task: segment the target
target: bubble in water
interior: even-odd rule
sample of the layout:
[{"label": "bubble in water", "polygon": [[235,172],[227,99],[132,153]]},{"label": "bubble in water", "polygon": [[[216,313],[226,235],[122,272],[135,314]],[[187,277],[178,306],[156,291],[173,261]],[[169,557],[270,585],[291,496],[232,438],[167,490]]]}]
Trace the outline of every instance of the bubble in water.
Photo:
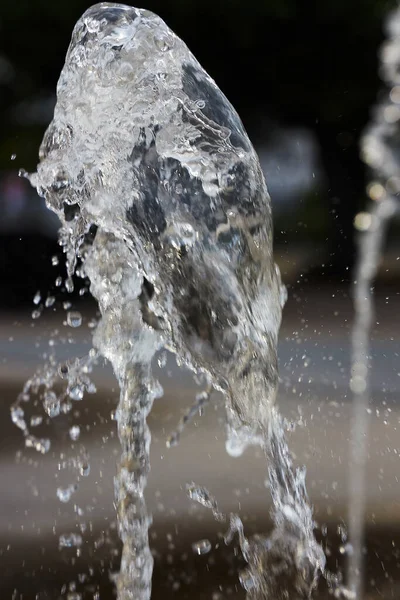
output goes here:
[{"label": "bubble in water", "polygon": [[199,555],[201,555],[206,554],[210,552],[212,548],[212,546],[211,542],[207,539],[202,539],[192,544],[192,548],[195,553]]},{"label": "bubble in water", "polygon": [[56,287],[60,287],[62,284],[62,277],[60,276],[58,276],[55,281],[55,285]]},{"label": "bubble in water", "polygon": [[52,264],[53,266],[57,266],[59,263],[59,259],[57,255],[53,255],[51,259]]},{"label": "bubble in water", "polygon": [[154,36],[154,43],[157,49],[164,53],[173,48],[174,44],[174,40],[172,36],[173,35],[168,35],[168,33],[160,32]]},{"label": "bubble in water", "polygon": [[70,327],[76,328],[80,326],[82,322],[82,316],[80,312],[76,311],[69,311],[67,314],[67,322]]}]

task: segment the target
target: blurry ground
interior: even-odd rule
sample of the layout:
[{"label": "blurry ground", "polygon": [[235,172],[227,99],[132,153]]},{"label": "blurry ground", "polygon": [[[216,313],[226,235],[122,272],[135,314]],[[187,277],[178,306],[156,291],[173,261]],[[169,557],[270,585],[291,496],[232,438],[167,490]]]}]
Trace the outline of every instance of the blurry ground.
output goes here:
[{"label": "blurry ground", "polygon": [[[64,583],[74,582],[78,591],[102,581],[104,599],[110,597],[109,571],[119,566],[113,507],[113,477],[118,448],[114,423],[110,416],[118,398],[113,377],[108,367],[95,374],[98,393],[79,402],[71,413],[57,417],[42,431],[52,439],[52,449],[45,457],[25,448],[19,431],[10,423],[9,408],[25,380],[42,362],[42,354],[49,351],[49,337],[57,341],[55,348],[59,360],[83,354],[89,349],[90,333],[85,324],[93,316],[83,308],[84,323],[77,331],[63,325],[65,312],[60,307],[53,315],[50,309],[34,322],[29,315],[4,314],[1,318],[0,365],[1,394],[0,409],[0,552],[2,568],[0,599],[59,599]],[[156,559],[153,598],[178,597],[220,600],[242,596],[236,573],[241,563],[233,546],[226,548],[220,537],[224,527],[214,522],[210,513],[188,500],[184,486],[193,481],[208,488],[218,501],[222,510],[240,512],[248,533],[269,531],[269,495],[264,483],[267,473],[263,456],[256,450],[248,450],[242,458],[232,459],[225,453],[223,413],[218,399],[185,430],[178,448],[166,449],[165,441],[185,408],[190,405],[196,391],[191,375],[178,369],[172,356],[163,370],[155,366],[166,394],[156,402],[149,421],[152,431],[152,470],[146,494],[154,519],[151,537]],[[309,286],[294,282],[284,317],[279,348],[281,381],[279,401],[282,412],[298,425],[290,437],[291,448],[299,464],[306,464],[308,488],[318,526],[317,533],[330,550],[330,567],[337,572],[337,561],[343,562],[341,532],[346,517],[348,448],[351,407],[347,386],[349,366],[349,329],[353,312],[346,288]],[[368,587],[379,598],[398,598],[394,581],[400,586],[397,557],[400,543],[400,454],[399,355],[400,351],[399,290],[381,285],[377,294],[377,312],[373,346],[374,369],[372,375],[371,437],[369,446],[367,499],[368,549]],[[81,450],[83,444],[90,455],[91,471],[89,477],[81,479],[80,488],[67,504],[59,503],[55,488],[75,481],[74,471],[63,469],[61,464]],[[74,549],[57,550],[60,534],[79,531],[85,525],[80,558]],[[210,540],[213,550],[207,555],[197,557],[191,545],[204,537]],[[71,442],[67,431],[78,423],[82,432],[77,442]],[[327,525],[327,536],[321,535]]]}]

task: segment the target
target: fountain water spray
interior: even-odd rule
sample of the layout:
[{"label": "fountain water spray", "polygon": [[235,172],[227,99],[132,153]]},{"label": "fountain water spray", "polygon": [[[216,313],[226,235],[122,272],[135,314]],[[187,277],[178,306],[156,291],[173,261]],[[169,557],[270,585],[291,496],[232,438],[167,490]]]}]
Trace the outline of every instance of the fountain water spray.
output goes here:
[{"label": "fountain water spray", "polygon": [[303,471],[293,469],[275,402],[278,379],[276,345],[286,293],[272,255],[272,221],[270,200],[258,158],[233,107],[183,43],[159,17],[148,11],[104,2],[89,9],[76,24],[58,85],[54,118],[43,139],[37,172],[28,178],[62,222],[61,239],[67,258],[69,289],[78,263],[81,273],[89,278],[91,291],[99,304],[101,318],[94,335],[94,346],[112,365],[122,391],[116,417],[122,449],[115,486],[120,536],[124,545],[117,584],[119,600],[150,600],[152,560],[147,531],[151,522],[144,499],[149,463],[150,434],[145,420],[155,399],[162,391],[151,375],[151,361],[157,350],[164,346],[179,356],[180,361],[197,373],[205,374],[210,387],[222,392],[226,404],[228,452],[238,456],[248,444],[262,444],[269,461],[274,528],[271,536],[246,556],[253,583],[246,588],[251,599],[309,597],[324,566],[324,554],[314,538],[312,512],[308,504]]},{"label": "fountain water spray", "polygon": [[396,198],[400,191],[400,156],[399,152],[400,112],[400,11],[396,10],[387,21],[388,38],[381,50],[381,76],[387,86],[387,90],[382,100],[375,108],[373,119],[363,137],[361,145],[363,159],[371,169],[373,178],[368,187],[368,194],[372,201],[369,212],[360,212],[355,219],[355,226],[359,231],[359,243],[353,295],[354,301],[355,318],[352,333],[352,363],[350,387],[353,393],[353,420],[351,438],[351,450],[349,488],[349,534],[352,547],[348,565],[348,584],[354,598],[361,599],[363,595],[363,560],[366,483],[367,448],[369,432],[369,419],[368,410],[370,402],[369,372],[370,366],[370,337],[374,319],[373,284],[378,271],[388,222],[398,208],[398,202]]}]

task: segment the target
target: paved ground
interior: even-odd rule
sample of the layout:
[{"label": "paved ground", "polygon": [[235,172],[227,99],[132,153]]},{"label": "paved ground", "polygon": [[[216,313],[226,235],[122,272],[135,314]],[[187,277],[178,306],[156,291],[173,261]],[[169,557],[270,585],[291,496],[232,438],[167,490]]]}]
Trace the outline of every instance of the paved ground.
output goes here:
[{"label": "paved ground", "polygon": [[[47,351],[50,332],[59,329],[52,339],[65,338],[56,348],[60,360],[87,352],[90,336],[84,327],[74,332],[62,325],[63,310],[33,322],[20,315],[4,315],[1,319],[0,362],[1,397],[0,402],[0,551],[3,566],[0,587],[0,600],[11,598],[14,588],[26,599],[58,598],[63,581],[77,580],[77,573],[87,573],[90,565],[94,568],[93,580],[107,582],[110,562],[116,569],[113,493],[113,472],[118,449],[114,423],[110,417],[117,396],[111,372],[106,369],[96,374],[99,393],[78,404],[75,412],[57,418],[51,425],[52,451],[43,457],[27,450],[16,458],[16,452],[23,450],[21,436],[9,421],[9,406],[24,381],[41,362],[41,355]],[[240,596],[236,576],[238,560],[231,549],[216,548],[208,556],[195,556],[190,545],[205,536],[217,546],[221,529],[206,511],[189,503],[184,485],[192,481],[209,488],[225,511],[239,511],[249,531],[267,531],[269,499],[265,486],[266,466],[262,455],[253,449],[237,460],[227,457],[224,448],[223,412],[217,401],[186,430],[178,447],[168,450],[164,441],[197,391],[190,374],[179,372],[172,357],[159,375],[166,395],[156,402],[150,421],[153,436],[152,471],[147,491],[148,502],[154,516],[152,543],[157,554],[154,597],[226,598]],[[346,519],[348,446],[351,406],[348,389],[350,302],[344,289],[309,289],[299,284],[294,288],[285,315],[280,344],[281,383],[279,402],[283,413],[299,423],[289,442],[298,463],[307,465],[308,488],[319,526],[327,525],[332,568],[343,558],[338,552],[341,542],[336,528]],[[400,348],[399,293],[388,287],[379,294],[373,346],[374,368],[372,376],[373,397],[368,462],[367,511],[369,560],[368,582],[372,594],[376,588],[381,598],[399,597],[392,579],[398,580],[397,548],[400,543],[400,449],[399,358]],[[69,503],[61,505],[56,496],[56,487],[73,481],[73,472],[59,467],[80,450],[83,444],[90,454],[91,471]],[[57,541],[60,534],[75,531],[84,523],[82,555],[72,565],[74,550],[57,551]],[[81,427],[81,438],[72,447],[67,430],[78,422]],[[77,517],[78,507],[85,513]]]}]

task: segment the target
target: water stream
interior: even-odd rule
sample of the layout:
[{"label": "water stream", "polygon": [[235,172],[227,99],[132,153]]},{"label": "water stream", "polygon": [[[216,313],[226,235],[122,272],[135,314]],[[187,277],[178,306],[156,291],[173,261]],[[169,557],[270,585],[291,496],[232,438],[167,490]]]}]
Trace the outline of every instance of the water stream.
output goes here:
[{"label": "water stream", "polygon": [[349,478],[349,532],[352,548],[348,564],[348,585],[355,598],[363,599],[364,568],[364,529],[367,488],[366,471],[368,455],[369,415],[371,396],[369,381],[370,363],[370,338],[374,321],[373,286],[380,264],[388,223],[398,208],[397,196],[400,191],[399,155],[398,142],[400,115],[400,77],[399,73],[400,21],[400,10],[390,15],[387,21],[388,38],[380,50],[381,65],[380,74],[386,85],[386,90],[380,102],[375,108],[373,118],[364,135],[361,148],[363,158],[371,169],[372,179],[368,187],[371,204],[368,212],[358,213],[354,223],[359,232],[358,260],[356,265],[353,295],[355,318],[352,333],[352,365],[350,386],[353,393],[353,419],[351,439],[351,454]]},{"label": "water stream", "polygon": [[[151,359],[162,346],[177,354],[181,362],[197,373],[203,373],[209,383],[203,399],[209,399],[212,388],[222,392],[226,406],[227,451],[237,456],[250,444],[261,444],[266,453],[273,504],[273,531],[267,539],[246,540],[239,517],[231,516],[231,532],[237,531],[248,569],[241,579],[250,599],[309,597],[324,566],[324,554],[314,538],[314,523],[305,488],[303,469],[294,469],[275,402],[278,381],[276,346],[285,294],[272,254],[272,222],[270,200],[256,154],[233,107],[183,43],[160,18],[148,11],[105,2],[89,9],[76,24],[58,85],[54,118],[43,139],[37,172],[28,178],[61,221],[60,239],[67,257],[68,276],[66,287],[72,289],[75,269],[90,280],[90,289],[102,313],[93,338],[95,357],[99,352],[111,362],[120,387],[120,399],[116,416],[122,452],[114,482],[120,536],[123,544],[120,572],[116,580],[119,600],[150,600],[153,561],[147,532],[151,522],[145,503],[145,489],[149,467],[150,432],[145,421],[155,398],[163,392],[151,374]],[[23,415],[19,405],[16,418],[23,429]],[[170,443],[178,441],[180,428]]]},{"label": "water stream", "polygon": [[[163,391],[151,373],[151,362],[158,349],[166,348],[177,355],[181,363],[204,376],[207,386],[169,440],[169,446],[177,444],[185,423],[212,397],[213,389],[222,392],[226,409],[226,449],[233,456],[239,456],[249,444],[261,445],[265,453],[272,501],[272,530],[269,535],[247,538],[240,517],[221,513],[216,499],[201,486],[189,485],[188,496],[212,510],[217,521],[227,523],[226,543],[237,537],[247,567],[239,576],[249,600],[309,598],[325,565],[325,557],[314,537],[314,524],[305,486],[305,470],[293,466],[276,400],[278,378],[276,348],[285,294],[272,254],[272,222],[270,200],[257,156],[235,110],[183,43],[160,18],[148,11],[105,2],[89,9],[76,24],[58,85],[54,118],[43,139],[37,172],[28,178],[61,221],[60,240],[67,258],[68,277],[64,285],[71,292],[75,273],[87,278],[101,313],[90,354],[61,368],[53,359],[28,381],[12,410],[12,419],[25,435],[26,445],[46,453],[51,441],[33,436],[24,415],[24,404],[40,387],[45,413],[52,418],[94,389],[89,375],[100,354],[111,362],[121,391],[116,417],[121,450],[115,481],[115,496],[122,549],[120,573],[115,579],[119,600],[150,600],[153,560],[147,534],[152,521],[145,502],[151,436],[146,420],[154,401]],[[400,191],[397,142],[400,117],[400,79],[397,54],[400,31],[400,12],[394,13],[388,21],[389,38],[382,51],[382,75],[388,89],[362,142],[363,157],[374,172],[369,189],[371,211],[357,215],[356,226],[361,232],[354,290],[355,320],[352,336],[352,362],[351,387],[354,397],[350,474],[349,531],[351,544],[347,587],[337,592],[360,600],[363,596],[363,559],[370,358],[369,340],[373,319],[372,287],[379,263],[386,227],[397,206],[395,197]],[[81,474],[87,471],[87,457],[82,455],[77,463]],[[74,493],[75,483],[60,492],[61,500]],[[66,383],[62,393],[54,391],[59,375]],[[80,317],[71,313],[68,318],[73,327]]]}]

